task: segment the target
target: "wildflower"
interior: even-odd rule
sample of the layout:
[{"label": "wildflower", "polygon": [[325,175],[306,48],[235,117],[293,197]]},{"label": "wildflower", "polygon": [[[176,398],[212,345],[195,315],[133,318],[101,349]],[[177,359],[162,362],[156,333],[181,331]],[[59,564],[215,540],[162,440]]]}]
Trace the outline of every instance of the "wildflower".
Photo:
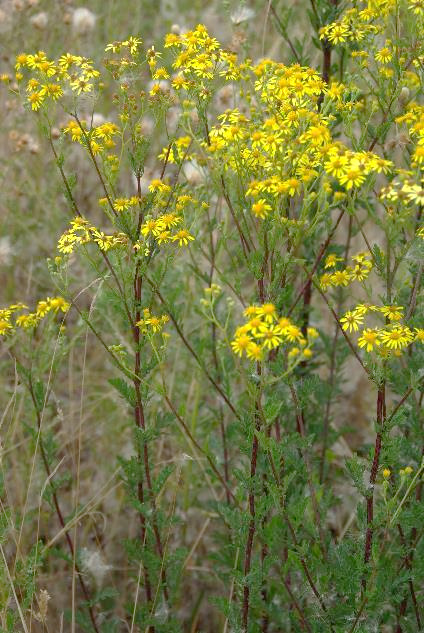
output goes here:
[{"label": "wildflower", "polygon": [[327,38],[332,44],[336,45],[342,43],[346,41],[349,35],[349,30],[347,25],[341,23],[339,24],[332,24],[327,36]]},{"label": "wildflower", "polygon": [[284,335],[287,339],[289,341],[293,343],[294,342],[298,342],[302,343],[304,342],[304,338],[302,333],[299,327],[296,326],[291,324],[284,329]]},{"label": "wildflower", "polygon": [[271,350],[277,347],[282,343],[282,339],[281,332],[278,327],[275,327],[271,325],[258,333],[258,338],[263,339],[263,346]]},{"label": "wildflower", "polygon": [[384,330],[380,330],[380,335],[381,341],[386,348],[395,350],[399,350],[409,345],[412,341],[414,337],[413,333],[408,327],[404,326],[397,326],[392,329]]},{"label": "wildflower", "polygon": [[308,339],[314,339],[318,338],[319,334],[315,327],[308,327],[307,329],[307,333]]},{"label": "wildflower", "polygon": [[261,219],[265,219],[271,210],[272,208],[266,201],[265,199],[260,199],[260,200],[252,205],[251,209],[255,216],[261,218]]},{"label": "wildflower", "polygon": [[291,358],[298,356],[300,352],[300,349],[297,347],[292,347],[288,353],[288,357]]},{"label": "wildflower", "polygon": [[235,340],[231,342],[231,346],[234,352],[241,357],[244,351],[247,351],[248,347],[252,342],[251,338],[247,334],[242,334],[235,339]]},{"label": "wildflower", "polygon": [[130,200],[126,198],[116,198],[114,201],[114,207],[116,211],[122,212],[128,209],[130,205]]},{"label": "wildflower", "polygon": [[384,468],[383,471],[383,478],[386,480],[390,477],[391,473],[390,469],[386,468]]},{"label": "wildflower", "polygon": [[261,347],[256,343],[255,342],[251,342],[247,347],[246,352],[248,358],[252,360],[258,361],[262,360],[263,354]]},{"label": "wildflower", "polygon": [[346,286],[349,284],[350,278],[349,271],[345,270],[341,271],[337,271],[333,273],[330,277],[330,281],[331,285],[338,286],[343,285],[341,286]]},{"label": "wildflower", "polygon": [[337,262],[343,261],[343,257],[339,257],[335,254],[331,254],[326,257],[324,267],[326,269],[331,268],[336,266]]},{"label": "wildflower", "polygon": [[44,100],[44,96],[42,92],[38,91],[39,92],[34,92],[30,95],[28,96],[28,100],[31,105],[32,110],[37,111],[41,106]]},{"label": "wildflower", "polygon": [[56,298],[49,299],[47,300],[49,304],[51,309],[56,313],[60,311],[59,310],[65,313],[69,310],[70,306],[71,305],[67,302],[61,297],[54,297]]},{"label": "wildflower", "polygon": [[365,177],[362,171],[356,168],[351,168],[342,175],[339,180],[342,185],[345,185],[348,190],[355,186],[359,186],[365,181]]},{"label": "wildflower", "polygon": [[328,273],[324,273],[320,278],[320,286],[323,291],[326,291],[331,284],[332,286],[332,274]]},{"label": "wildflower", "polygon": [[81,93],[90,92],[92,89],[92,84],[86,79],[82,76],[72,81],[71,80],[70,85],[73,91],[75,91],[79,96]]},{"label": "wildflower", "polygon": [[248,321],[247,325],[249,329],[255,337],[260,332],[261,328],[266,328],[263,323],[260,317],[256,316],[254,317]]},{"label": "wildflower", "polygon": [[259,309],[261,309],[257,306],[255,306],[251,305],[253,306],[249,306],[244,310],[243,315],[249,318],[259,314]]},{"label": "wildflower", "polygon": [[403,306],[398,306],[392,305],[394,306],[384,306],[380,308],[380,311],[388,320],[393,321],[398,321],[402,319],[404,315],[403,314],[403,310],[404,310]]},{"label": "wildflower", "polygon": [[344,317],[339,320],[343,325],[343,330],[351,332],[354,331],[358,331],[359,327],[363,321],[363,317],[361,314],[354,311],[349,311],[345,313]]},{"label": "wildflower", "polygon": [[13,328],[11,324],[8,320],[5,319],[0,317],[0,335],[4,335],[12,330]]},{"label": "wildflower", "polygon": [[424,328],[415,328],[415,332],[416,332],[415,336],[415,340],[420,342],[423,343],[424,343]]},{"label": "wildflower", "polygon": [[376,52],[375,57],[376,61],[381,62],[379,63],[385,64],[391,61],[392,57],[392,53],[389,47],[386,46]]},{"label": "wildflower", "polygon": [[371,268],[368,266],[363,266],[357,265],[353,268],[349,268],[350,276],[351,280],[354,281],[364,281],[369,275]]},{"label": "wildflower", "polygon": [[169,242],[171,239],[171,234],[169,230],[164,230],[159,232],[156,236],[156,240],[160,245],[163,243]]},{"label": "wildflower", "polygon": [[141,234],[145,236],[148,236],[149,234],[156,235],[160,232],[160,226],[158,221],[156,220],[150,219],[145,222],[141,227]]},{"label": "wildflower", "polygon": [[360,338],[359,336],[358,343],[359,347],[365,347],[367,352],[370,352],[374,350],[374,346],[379,346],[380,344],[379,335],[379,331],[376,329],[371,329],[367,328],[362,331]]},{"label": "wildflower", "polygon": [[189,241],[193,241],[195,239],[194,238],[186,229],[182,229],[172,236],[172,241],[178,241],[180,247],[184,245],[184,246],[188,245]]},{"label": "wildflower", "polygon": [[276,320],[277,316],[276,309],[275,305],[271,303],[266,303],[257,308],[256,315],[263,317],[266,323],[271,323]]}]

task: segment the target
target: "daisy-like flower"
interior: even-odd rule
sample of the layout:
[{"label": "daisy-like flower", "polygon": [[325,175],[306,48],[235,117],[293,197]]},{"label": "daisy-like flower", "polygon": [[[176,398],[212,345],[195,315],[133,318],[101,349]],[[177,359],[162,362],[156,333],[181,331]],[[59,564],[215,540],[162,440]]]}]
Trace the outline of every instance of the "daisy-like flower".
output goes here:
[{"label": "daisy-like flower", "polygon": [[408,201],[418,205],[424,205],[424,187],[414,184],[412,185],[405,186],[401,189],[406,192]]},{"label": "daisy-like flower", "polygon": [[288,341],[293,343],[295,342],[304,343],[304,338],[302,332],[299,327],[298,327],[294,325],[288,325],[284,330],[284,335],[287,339]]},{"label": "daisy-like flower", "polygon": [[266,323],[272,323],[277,318],[277,314],[275,305],[271,303],[266,303],[257,308],[256,314],[261,317],[263,317]]},{"label": "daisy-like flower", "polygon": [[365,347],[367,352],[370,352],[374,350],[374,346],[380,346],[379,333],[378,329],[373,329],[365,328],[362,332],[361,336],[358,339],[358,344],[361,348]]},{"label": "daisy-like flower", "polygon": [[175,242],[177,241],[179,246],[187,246],[189,242],[194,240],[194,238],[186,229],[182,229],[172,236],[171,240]]},{"label": "daisy-like flower", "polygon": [[320,286],[323,291],[326,291],[331,284],[332,286],[332,275],[329,273],[324,273],[320,278]]},{"label": "daisy-like flower", "polygon": [[388,319],[391,321],[398,321],[402,319],[404,315],[403,313],[404,309],[403,306],[398,306],[394,305],[392,306],[384,306],[380,308],[380,312]]},{"label": "daisy-like flower", "polygon": [[348,190],[355,186],[361,186],[365,180],[365,176],[362,171],[356,168],[351,168],[344,173],[339,179],[340,183],[343,185],[345,185]]},{"label": "daisy-like flower", "polygon": [[241,334],[240,336],[236,337],[234,341],[231,342],[232,351],[242,358],[243,352],[247,351],[248,348],[253,341],[251,339],[247,334]]},{"label": "daisy-like flower", "polygon": [[415,340],[420,342],[423,343],[424,343],[424,328],[414,328],[415,330]]},{"label": "daisy-like flower", "polygon": [[385,347],[391,350],[400,350],[410,344],[414,338],[414,334],[408,327],[399,325],[393,328],[394,329],[382,330],[380,332],[380,337],[381,341]]},{"label": "daisy-like flower", "polygon": [[349,273],[350,273],[350,277],[352,281],[364,281],[369,275],[371,269],[367,266],[363,266],[357,265],[353,268],[350,268]]},{"label": "daisy-like flower", "polygon": [[252,342],[248,345],[248,346],[246,350],[246,354],[249,359],[258,361],[262,360],[263,355],[261,347],[256,343]]},{"label": "daisy-like flower", "polygon": [[245,317],[250,318],[258,314],[259,307],[257,306],[251,305],[244,309],[243,313]]},{"label": "daisy-like flower", "polygon": [[282,336],[281,332],[278,327],[271,326],[258,333],[258,338],[263,339],[263,347],[267,348],[271,350],[279,346],[282,342]]},{"label": "daisy-like flower", "polygon": [[350,279],[350,275],[348,270],[344,270],[342,271],[337,271],[333,273],[330,277],[330,284],[336,286],[347,286],[349,283]]},{"label": "daisy-like flower", "polygon": [[337,178],[339,178],[344,175],[348,161],[347,157],[345,155],[341,155],[335,154],[337,155],[330,156],[328,160],[324,165],[324,167],[327,173]]},{"label": "daisy-like flower", "polygon": [[343,323],[342,327],[344,331],[352,332],[353,331],[358,331],[359,327],[363,322],[363,315],[355,311],[349,311],[340,319],[340,323]]},{"label": "daisy-like flower", "polygon": [[335,254],[331,254],[326,257],[324,267],[326,269],[335,267],[337,265],[337,261],[338,262],[344,261],[342,257],[339,257]]},{"label": "daisy-like flower", "polygon": [[375,57],[376,61],[381,62],[379,63],[385,64],[391,61],[392,57],[392,52],[388,46],[383,47],[383,48],[376,52]]},{"label": "daisy-like flower", "polygon": [[160,227],[157,220],[149,219],[151,220],[148,220],[142,225],[141,230],[141,234],[145,236],[150,235],[148,234],[157,235],[160,231]]},{"label": "daisy-like flower", "polygon": [[249,332],[250,330],[254,336],[257,336],[261,329],[262,328],[266,328],[260,317],[256,316],[255,316],[246,324],[249,328]]},{"label": "daisy-like flower", "polygon": [[1,318],[0,319],[0,335],[4,335],[9,332],[13,329],[11,324],[8,320]]},{"label": "daisy-like flower", "polygon": [[374,311],[379,309],[375,306],[370,304],[358,304],[354,310],[354,312],[359,314],[364,315],[369,311]]},{"label": "daisy-like flower", "polygon": [[260,200],[252,205],[251,209],[255,216],[261,218],[261,219],[265,219],[271,210],[272,208],[266,201],[265,199],[260,199]]}]

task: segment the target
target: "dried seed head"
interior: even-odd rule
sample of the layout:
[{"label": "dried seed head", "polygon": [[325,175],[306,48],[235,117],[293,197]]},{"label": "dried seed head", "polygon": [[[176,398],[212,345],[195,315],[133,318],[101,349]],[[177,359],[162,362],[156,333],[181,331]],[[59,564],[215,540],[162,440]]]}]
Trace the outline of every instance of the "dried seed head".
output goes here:
[{"label": "dried seed head", "polygon": [[96,19],[96,15],[86,7],[80,7],[75,9],[72,16],[72,27],[73,31],[79,35],[85,34],[91,32],[95,27]]},{"label": "dried seed head", "polygon": [[30,22],[32,26],[40,30],[45,30],[48,24],[48,14],[45,12],[40,12],[30,18]]}]

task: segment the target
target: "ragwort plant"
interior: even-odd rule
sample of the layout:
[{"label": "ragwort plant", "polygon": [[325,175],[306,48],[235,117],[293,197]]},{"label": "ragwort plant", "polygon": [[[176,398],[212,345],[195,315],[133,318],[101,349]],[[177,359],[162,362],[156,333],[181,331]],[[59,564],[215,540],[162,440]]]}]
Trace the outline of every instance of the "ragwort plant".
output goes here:
[{"label": "ragwort plant", "polygon": [[[422,349],[424,335],[422,302],[424,119],[422,96],[424,5],[421,0],[373,0],[367,3],[312,2],[309,14],[314,44],[323,62],[317,70],[309,66],[302,43],[290,36],[290,15],[271,5],[273,22],[290,48],[289,64],[262,58],[256,62],[221,46],[204,26],[166,35],[163,48],[144,50],[139,36],[108,44],[102,72],[88,59],[67,53],[53,61],[44,52],[20,54],[16,64],[17,88],[31,111],[36,112],[60,173],[71,217],[49,262],[56,297],[41,299],[32,313],[21,303],[1,309],[0,333],[35,413],[23,423],[36,455],[30,472],[44,468],[42,504],[50,507],[66,550],[60,550],[75,584],[71,624],[87,631],[306,631],[310,632],[417,631],[423,627],[422,475],[424,468]],[[82,552],[75,546],[79,508],[65,514],[68,487],[80,484],[61,465],[58,431],[51,422],[52,399],[76,330],[84,323],[109,363],[105,378],[123,398],[132,421],[133,450],[129,458],[117,454],[128,502],[121,519],[135,515],[137,528],[129,530],[124,545],[129,575],[115,573],[116,584],[99,590],[83,573]],[[23,560],[17,539],[5,550],[6,538],[25,527],[18,514],[37,525],[41,519],[7,505],[7,472],[3,484],[3,631],[25,630],[34,618],[48,630],[47,596],[40,592],[39,574],[48,572],[54,546],[35,537]],[[365,425],[349,410],[346,387],[362,373],[374,406],[371,438],[359,439],[353,451],[345,438]],[[68,169],[67,156],[73,143],[98,182],[98,209],[89,208],[78,201],[78,179]],[[94,102],[103,100],[108,82],[116,84],[111,120],[97,125],[93,119]],[[156,124],[150,136],[143,134],[143,117],[152,116]],[[145,181],[145,166],[157,161],[158,177]],[[66,116],[59,139],[52,134],[54,123]],[[171,131],[167,125],[170,110],[179,118]]]}]

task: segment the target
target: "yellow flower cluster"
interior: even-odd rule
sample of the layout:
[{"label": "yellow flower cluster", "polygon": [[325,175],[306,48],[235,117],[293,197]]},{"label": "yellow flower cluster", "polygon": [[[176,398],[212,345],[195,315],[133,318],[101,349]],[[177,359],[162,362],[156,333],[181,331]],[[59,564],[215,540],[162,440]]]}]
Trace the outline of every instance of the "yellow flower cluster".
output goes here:
[{"label": "yellow flower cluster", "polygon": [[112,149],[116,144],[112,137],[116,135],[120,132],[119,126],[111,122],[106,122],[100,125],[87,129],[86,121],[81,121],[81,126],[76,120],[70,120],[65,128],[63,128],[63,132],[71,137],[72,141],[77,142],[86,147],[90,146],[93,155],[101,154],[104,151]]},{"label": "yellow flower cluster", "polygon": [[104,52],[110,52],[114,53],[119,54],[124,50],[125,52],[127,49],[131,56],[135,56],[139,52],[139,48],[143,41],[139,37],[130,36],[127,40],[121,41],[115,41],[107,45]]},{"label": "yellow flower cluster", "polygon": [[111,249],[128,243],[128,237],[123,233],[117,233],[113,235],[107,235],[92,225],[85,219],[81,217],[76,217],[70,222],[71,228],[66,231],[59,239],[58,244],[58,251],[64,254],[69,254],[73,253],[76,247],[90,243],[96,243],[100,250],[105,252]]},{"label": "yellow flower cluster", "polygon": [[164,243],[175,242],[180,246],[187,246],[189,242],[194,240],[194,238],[187,229],[182,228],[172,233],[173,228],[182,222],[183,218],[175,213],[170,212],[162,215],[155,219],[147,219],[141,228],[141,233],[145,238],[152,236],[156,241],[160,245]]},{"label": "yellow flower cluster", "polygon": [[153,333],[153,334],[161,332],[164,325],[169,321],[168,315],[156,316],[151,313],[149,308],[143,309],[143,318],[135,324],[144,334]]},{"label": "yellow flower cluster", "polygon": [[[181,214],[189,204],[197,204],[198,200],[187,194],[176,195],[174,203],[175,211],[168,211],[156,217],[147,217],[141,228],[140,232],[144,239],[152,238],[160,245],[173,242],[180,246],[186,246],[195,239],[186,228],[178,226],[185,220]],[[156,207],[161,207],[168,208],[172,194],[172,188],[160,179],[153,179],[149,186],[149,190],[154,197]],[[138,249],[142,248],[142,244],[138,241],[135,247]]]},{"label": "yellow flower cluster", "polygon": [[22,53],[17,56],[15,67],[17,71],[16,76],[18,81],[23,80],[22,70],[26,69],[30,71],[31,75],[26,84],[27,100],[33,110],[37,111],[47,101],[56,102],[64,93],[65,89],[70,88],[72,92],[78,95],[82,93],[91,92],[94,88],[93,80],[99,77],[99,71],[93,68],[93,63],[90,59],[80,56],[68,54],[62,55],[57,61],[49,60],[43,50],[35,54]]},{"label": "yellow flower cluster", "polygon": [[261,361],[265,352],[277,348],[281,345],[291,346],[287,356],[295,361],[309,359],[313,353],[311,348],[314,340],[319,336],[316,328],[308,328],[306,339],[301,330],[286,317],[279,317],[275,305],[271,303],[266,303],[259,306],[252,305],[245,309],[244,314],[247,320],[245,324],[237,328],[231,346],[234,353],[241,357],[245,354],[251,360]]},{"label": "yellow flower cluster", "polygon": [[[319,281],[321,289],[325,291],[330,287],[347,286],[355,281],[364,281],[371,272],[373,265],[368,253],[359,253],[356,255],[352,256],[353,266],[347,266],[342,269],[322,274]],[[343,257],[339,257],[335,254],[331,254],[326,257],[324,264],[324,269],[332,269],[336,267],[338,263],[344,261]]]},{"label": "yellow flower cluster", "polygon": [[[375,351],[384,358],[388,358],[392,352],[397,356],[401,354],[402,350],[414,342],[419,342],[424,343],[424,328],[414,328],[414,330],[400,322],[404,319],[404,310],[403,306],[392,305],[378,306],[367,304],[359,304],[353,310],[346,312],[340,321],[344,330],[350,332],[358,332],[360,335],[357,342],[360,348],[364,348],[367,353]],[[376,327],[372,328],[364,327],[364,318],[367,313],[371,313],[385,317],[386,323],[384,327]]]},{"label": "yellow flower cluster", "polygon": [[208,81],[220,77],[228,81],[239,79],[245,70],[249,67],[249,63],[238,64],[237,55],[230,51],[222,49],[218,41],[209,35],[205,26],[200,23],[195,29],[186,33],[179,35],[171,33],[166,36],[164,46],[177,52],[172,65],[174,70],[180,73],[171,81],[175,90],[195,88],[198,95],[202,98],[206,99],[210,97],[210,91],[208,87]]},{"label": "yellow flower cluster", "polygon": [[342,43],[353,42],[361,42],[369,36],[379,33],[383,27],[375,22],[383,15],[387,15],[388,11],[393,10],[393,2],[390,0],[373,0],[372,2],[368,2],[366,8],[361,9],[357,8],[350,8],[345,11],[339,20],[323,26],[320,31],[320,39],[328,40],[334,46]]},{"label": "yellow flower cluster", "polygon": [[22,303],[11,305],[6,308],[0,309],[0,335],[4,335],[13,333],[16,327],[24,329],[30,329],[36,327],[43,318],[51,312],[56,314],[59,312],[66,313],[69,309],[70,305],[61,297],[48,297],[44,300],[40,300],[34,312],[26,312],[18,315],[18,313],[24,310],[28,310],[28,306]]}]

